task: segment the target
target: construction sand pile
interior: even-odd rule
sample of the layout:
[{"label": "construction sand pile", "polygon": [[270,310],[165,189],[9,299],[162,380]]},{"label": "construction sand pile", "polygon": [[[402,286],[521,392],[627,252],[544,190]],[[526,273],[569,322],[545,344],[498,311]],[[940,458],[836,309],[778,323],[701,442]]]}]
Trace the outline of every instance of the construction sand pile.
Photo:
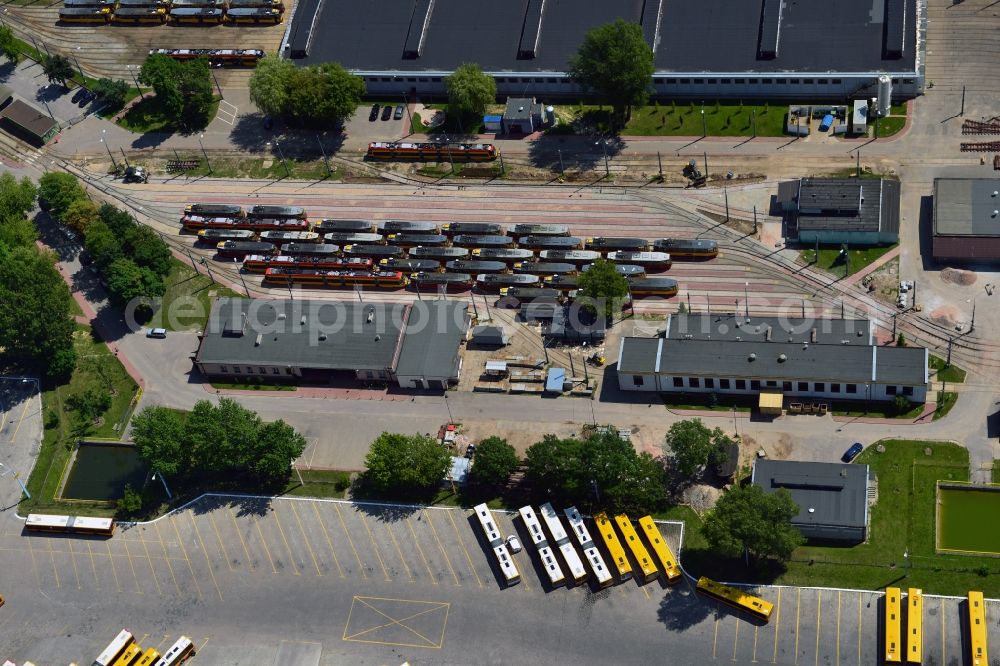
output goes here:
[{"label": "construction sand pile", "polygon": [[947,283],[963,286],[968,286],[974,284],[977,279],[977,274],[972,271],[950,268],[945,268],[940,273],[941,280]]}]

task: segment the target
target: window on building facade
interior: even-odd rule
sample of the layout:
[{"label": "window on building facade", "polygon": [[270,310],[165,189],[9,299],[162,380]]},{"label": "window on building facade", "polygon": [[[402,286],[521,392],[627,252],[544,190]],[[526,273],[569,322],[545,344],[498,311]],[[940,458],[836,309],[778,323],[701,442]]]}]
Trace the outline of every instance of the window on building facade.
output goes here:
[{"label": "window on building facade", "polygon": [[254,367],[248,366],[246,368],[246,373],[249,374],[253,374],[254,371],[253,368]]},{"label": "window on building facade", "polygon": [[683,382],[683,378],[679,377],[674,377],[673,380],[673,385],[674,387],[683,388],[684,384]]},{"label": "window on building facade", "polygon": [[841,385],[838,383],[832,383],[830,389],[831,393],[840,393],[841,391]]},{"label": "window on building facade", "polygon": [[902,388],[902,394],[905,396],[913,396],[914,392],[914,391],[913,387],[909,386],[905,386],[903,387]]},{"label": "window on building facade", "polygon": [[746,84],[746,80],[742,78],[736,78],[735,80],[734,78],[734,83],[738,85]]},{"label": "window on building facade", "polygon": [[773,80],[770,78],[764,78],[760,80],[760,83],[765,85],[769,85],[773,83]]},{"label": "window on building facade", "polygon": [[835,78],[830,80],[833,85],[840,85],[842,82],[842,80],[838,78]]},{"label": "window on building facade", "polygon": [[272,374],[275,375],[279,375],[280,373],[279,369],[275,367],[276,368],[272,368]]},{"label": "window on building facade", "polygon": [[746,390],[746,380],[741,379],[737,379],[739,380],[736,380],[736,389],[739,390]]},{"label": "window on building facade", "polygon": [[817,392],[825,392],[825,383],[820,382],[816,382],[814,385],[814,390]]},{"label": "window on building facade", "polygon": [[695,378],[693,377],[688,379],[688,383],[689,387],[694,388],[699,388],[700,386],[700,382],[699,378]]},{"label": "window on building facade", "polygon": [[644,382],[642,376],[636,375],[634,376],[633,377],[633,382],[635,386],[642,386]]},{"label": "window on building facade", "polygon": [[705,381],[705,388],[711,389],[714,388],[714,379],[712,378],[706,378]]},{"label": "window on building facade", "polygon": [[692,81],[693,84],[699,85],[704,84],[704,79],[700,78],[694,78]]},{"label": "window on building facade", "polygon": [[221,365],[220,367],[220,371],[223,372],[228,372],[228,367],[224,365]]},{"label": "window on building facade", "polygon": [[847,384],[846,387],[846,392],[849,394],[856,394],[857,392],[857,388],[858,388],[856,384]]},{"label": "window on building facade", "polygon": [[766,385],[769,388],[776,388],[777,386],[777,381],[773,380],[767,380]]},{"label": "window on building facade", "polygon": [[819,79],[817,79],[817,83],[821,85],[827,85],[828,82],[827,79],[821,78]]},{"label": "window on building facade", "polygon": [[792,389],[792,382],[788,381],[784,381],[782,384],[782,390],[785,391],[791,391]]},{"label": "window on building facade", "polygon": [[886,387],[886,391],[887,395],[896,395],[897,393],[897,387],[894,385],[889,385]]},{"label": "window on building facade", "polygon": [[719,81],[720,84],[722,84],[726,85],[731,84],[731,79],[727,78],[721,78]]},{"label": "window on building facade", "polygon": [[727,390],[731,389],[731,381],[728,379],[720,379],[720,389]]},{"label": "window on building facade", "polygon": [[234,366],[233,370],[235,374],[241,374],[241,370],[239,366]]},{"label": "window on building facade", "polygon": [[799,79],[797,78],[792,78],[787,80],[787,84],[798,85],[799,83]]},{"label": "window on building facade", "polygon": [[750,385],[751,390],[760,390],[761,384],[759,380],[751,380]]},{"label": "window on building facade", "polygon": [[289,367],[285,369],[285,373],[288,375],[292,375],[293,374],[293,370]]},{"label": "window on building facade", "polygon": [[808,387],[808,382],[798,382],[797,385],[797,390],[800,392],[806,392],[809,390]]},{"label": "window on building facade", "polygon": [[813,79],[809,78],[804,78],[801,82],[805,85],[812,85],[813,83]]}]

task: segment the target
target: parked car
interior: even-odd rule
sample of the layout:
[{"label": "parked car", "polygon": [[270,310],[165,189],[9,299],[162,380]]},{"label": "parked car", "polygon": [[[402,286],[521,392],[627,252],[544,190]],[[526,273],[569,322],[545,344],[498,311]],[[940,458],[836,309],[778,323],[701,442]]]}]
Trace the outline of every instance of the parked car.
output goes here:
[{"label": "parked car", "polygon": [[380,104],[373,104],[370,113],[369,117],[369,121],[374,121],[378,119],[380,108]]},{"label": "parked car", "polygon": [[514,535],[509,535],[506,540],[506,544],[508,548],[512,553],[516,553],[521,552],[522,548],[519,539]]},{"label": "parked car", "polygon": [[864,447],[860,442],[856,442],[843,454],[842,459],[843,462],[848,463],[852,462],[854,458],[855,458],[863,451]]},{"label": "parked car", "polygon": [[381,121],[385,121],[389,120],[392,116],[393,111],[392,106],[387,104],[383,108],[381,116]]},{"label": "parked car", "polygon": [[81,96],[86,93],[86,89],[80,86],[75,92],[71,98],[71,103],[76,103],[80,100]]},{"label": "parked car", "polygon": [[396,121],[403,117],[405,109],[403,104],[396,105],[395,110],[393,117]]},{"label": "parked car", "polygon": [[157,338],[161,339],[165,338],[167,334],[166,329],[162,328],[152,328],[146,330],[146,338]]},{"label": "parked car", "polygon": [[469,444],[464,455],[467,459],[472,459],[475,454],[476,448],[476,444]]},{"label": "parked car", "polygon": [[269,116],[265,116],[263,123],[264,130],[271,130],[273,127],[273,118]]},{"label": "parked car", "polygon": [[78,106],[82,108],[86,106],[96,99],[96,94],[88,90],[82,95],[78,102]]},{"label": "parked car", "polygon": [[149,175],[145,168],[140,166],[131,166],[125,169],[123,176],[123,183],[129,183],[133,182],[140,183],[147,183],[148,181]]}]

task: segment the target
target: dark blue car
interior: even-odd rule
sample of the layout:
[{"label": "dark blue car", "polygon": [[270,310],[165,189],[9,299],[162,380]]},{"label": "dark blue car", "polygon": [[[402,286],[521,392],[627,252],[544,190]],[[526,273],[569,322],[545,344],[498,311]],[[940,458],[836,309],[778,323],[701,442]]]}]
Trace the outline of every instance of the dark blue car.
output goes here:
[{"label": "dark blue car", "polygon": [[864,447],[860,442],[856,442],[843,454],[842,459],[843,462],[848,463],[852,462],[854,458],[855,458],[863,451]]}]

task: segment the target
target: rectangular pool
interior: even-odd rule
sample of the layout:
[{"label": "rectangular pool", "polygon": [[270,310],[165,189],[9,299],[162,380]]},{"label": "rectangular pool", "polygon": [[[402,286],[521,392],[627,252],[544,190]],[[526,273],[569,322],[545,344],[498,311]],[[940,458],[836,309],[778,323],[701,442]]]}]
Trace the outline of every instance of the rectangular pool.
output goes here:
[{"label": "rectangular pool", "polygon": [[80,442],[74,461],[62,493],[62,499],[113,501],[121,498],[128,483],[137,491],[141,490],[147,475],[147,468],[132,445]]},{"label": "rectangular pool", "polygon": [[936,544],[939,551],[961,552],[971,554],[1000,555],[1000,531],[993,528],[996,517],[1000,514],[1000,487],[986,486],[967,486],[942,484],[937,488]]}]

